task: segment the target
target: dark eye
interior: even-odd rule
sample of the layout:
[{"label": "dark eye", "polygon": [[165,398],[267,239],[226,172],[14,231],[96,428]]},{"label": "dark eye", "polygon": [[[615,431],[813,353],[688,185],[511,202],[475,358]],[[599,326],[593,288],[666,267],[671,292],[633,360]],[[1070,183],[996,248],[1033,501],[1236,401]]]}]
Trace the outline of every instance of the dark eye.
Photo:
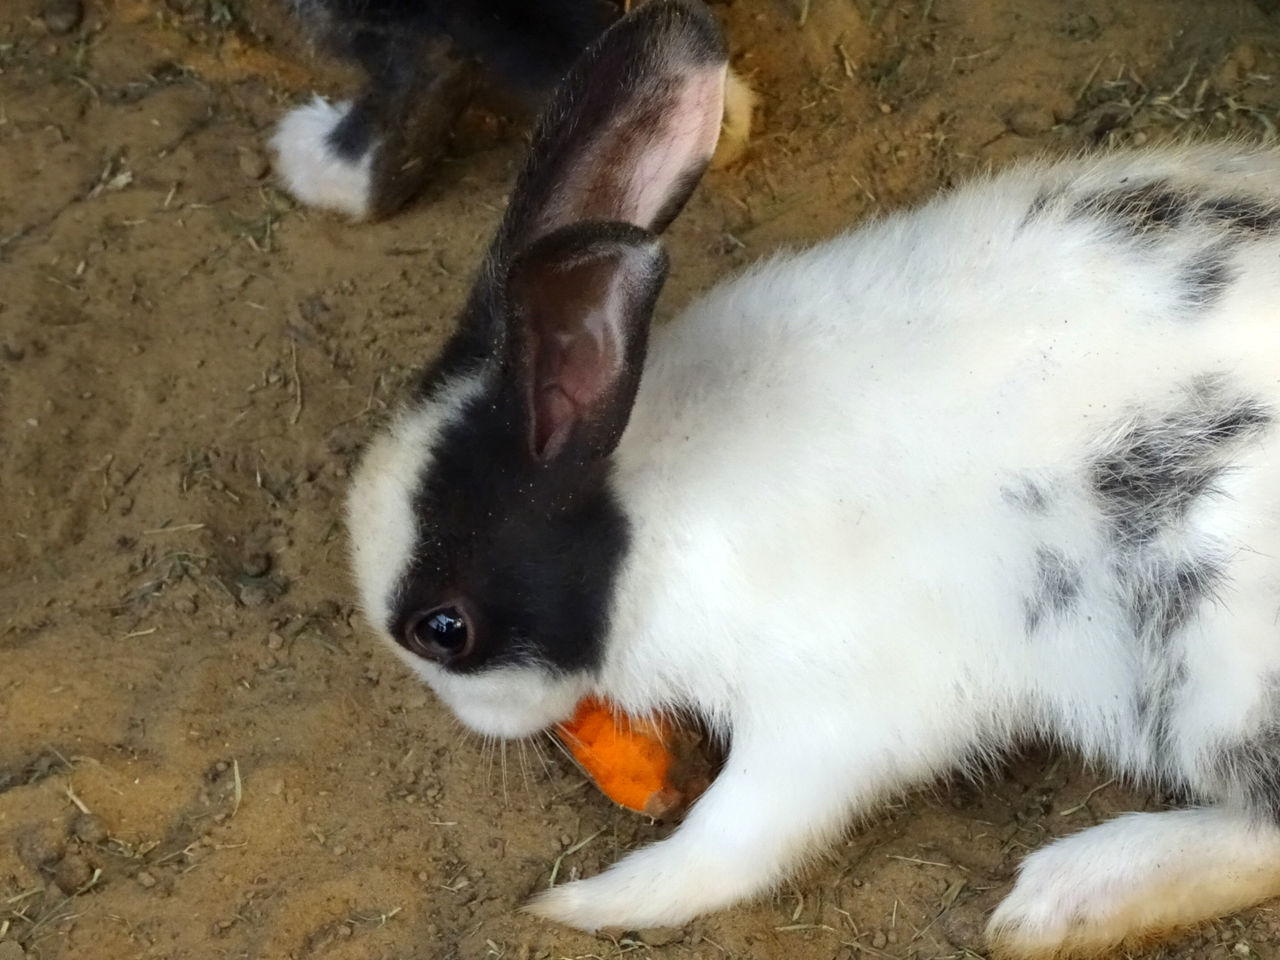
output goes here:
[{"label": "dark eye", "polygon": [[439,663],[448,663],[466,655],[472,648],[472,633],[465,614],[456,606],[442,606],[428,610],[417,612],[410,617],[405,626],[405,646],[415,654]]}]

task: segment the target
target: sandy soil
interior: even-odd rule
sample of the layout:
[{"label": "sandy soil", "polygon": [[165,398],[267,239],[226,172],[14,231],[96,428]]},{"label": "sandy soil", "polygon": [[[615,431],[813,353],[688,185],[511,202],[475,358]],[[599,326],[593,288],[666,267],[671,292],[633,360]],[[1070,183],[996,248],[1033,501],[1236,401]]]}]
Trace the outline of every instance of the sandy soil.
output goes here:
[{"label": "sandy soil", "polygon": [[[2,0],[0,33],[0,958],[532,958],[556,957],[749,958],[961,957],[981,955],[980,925],[1026,850],[1120,810],[1157,807],[1162,798],[1124,792],[1082,771],[1076,758],[1030,753],[977,788],[955,783],[893,805],[774,898],[671,929],[610,941],[560,931],[513,912],[521,899],[550,880],[591,873],[666,829],[610,806],[559,754],[509,748],[505,761],[487,757],[359,626],[346,573],[339,507],[353,456],[413,365],[436,351],[502,204],[522,147],[519,125],[469,114],[434,187],[394,221],[357,227],[297,209],[273,187],[263,144],[281,110],[313,89],[342,90],[343,72],[315,60],[270,0],[93,0],[72,28],[30,0]],[[972,171],[1030,154],[1206,131],[1258,137],[1274,132],[1280,25],[1273,0],[810,0],[739,0],[723,7],[738,65],[764,94],[760,133],[743,168],[710,176],[672,232],[675,272],[661,309],[668,314],[698,288],[780,243],[825,237],[847,224],[911,202]],[[1194,931],[1154,957],[1280,956],[1280,915],[1265,907]]]}]

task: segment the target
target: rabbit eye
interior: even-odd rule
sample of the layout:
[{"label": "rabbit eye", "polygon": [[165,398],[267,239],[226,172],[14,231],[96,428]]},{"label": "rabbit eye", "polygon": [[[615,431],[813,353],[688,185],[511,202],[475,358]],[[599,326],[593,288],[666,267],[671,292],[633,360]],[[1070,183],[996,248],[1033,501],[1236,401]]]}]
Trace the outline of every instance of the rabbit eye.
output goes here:
[{"label": "rabbit eye", "polygon": [[472,634],[466,616],[458,607],[450,605],[417,612],[406,623],[404,634],[405,647],[414,653],[427,659],[443,664],[456,660],[470,652],[472,645]]}]

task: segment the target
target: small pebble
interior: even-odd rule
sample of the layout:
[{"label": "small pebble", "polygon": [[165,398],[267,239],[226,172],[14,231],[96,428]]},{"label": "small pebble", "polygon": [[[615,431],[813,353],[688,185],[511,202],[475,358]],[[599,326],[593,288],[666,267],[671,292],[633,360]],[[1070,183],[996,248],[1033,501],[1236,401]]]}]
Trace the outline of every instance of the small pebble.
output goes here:
[{"label": "small pebble", "polygon": [[889,944],[896,944],[899,938],[896,930],[891,929],[887,934],[887,939]]},{"label": "small pebble", "polygon": [[1232,949],[1232,954],[1239,957],[1250,957],[1254,955],[1248,943],[1241,941],[1235,944]]},{"label": "small pebble", "polygon": [[278,651],[282,649],[285,642],[283,637],[277,632],[268,633],[267,644],[267,648],[272,651]]},{"label": "small pebble", "polygon": [[155,886],[157,882],[156,878],[151,874],[144,870],[137,873],[135,877],[138,883],[143,887],[149,889]]},{"label": "small pebble", "polygon": [[68,895],[73,894],[85,887],[91,881],[93,874],[92,867],[86,859],[76,854],[68,854],[60,860],[54,872],[54,881],[61,890]]},{"label": "small pebble", "polygon": [[872,942],[872,946],[877,949],[881,949],[885,947],[888,941],[886,935],[883,931],[878,931],[873,935]]},{"label": "small pebble", "polygon": [[893,107],[888,103],[879,103],[879,109],[881,113],[887,115],[893,113]]},{"label": "small pebble", "polygon": [[71,825],[71,832],[81,841],[92,844],[100,843],[107,839],[109,834],[106,825],[100,817],[92,814],[82,813],[75,817]]},{"label": "small pebble", "polygon": [[41,8],[40,15],[46,26],[51,33],[59,35],[69,33],[79,25],[83,17],[83,8],[81,0],[45,0]]}]

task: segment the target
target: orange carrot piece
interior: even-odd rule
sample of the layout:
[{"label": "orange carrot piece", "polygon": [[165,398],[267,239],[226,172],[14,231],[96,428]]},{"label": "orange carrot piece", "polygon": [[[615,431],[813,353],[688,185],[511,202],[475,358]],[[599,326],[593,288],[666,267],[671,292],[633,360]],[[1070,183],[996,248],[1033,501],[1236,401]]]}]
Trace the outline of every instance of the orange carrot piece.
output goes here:
[{"label": "orange carrot piece", "polygon": [[572,719],[556,730],[576,761],[610,799],[624,807],[657,818],[681,814],[710,783],[710,765],[700,749],[701,738],[676,728],[665,718],[657,717],[641,720],[620,717],[611,707],[598,699],[588,698],[580,703]]}]

